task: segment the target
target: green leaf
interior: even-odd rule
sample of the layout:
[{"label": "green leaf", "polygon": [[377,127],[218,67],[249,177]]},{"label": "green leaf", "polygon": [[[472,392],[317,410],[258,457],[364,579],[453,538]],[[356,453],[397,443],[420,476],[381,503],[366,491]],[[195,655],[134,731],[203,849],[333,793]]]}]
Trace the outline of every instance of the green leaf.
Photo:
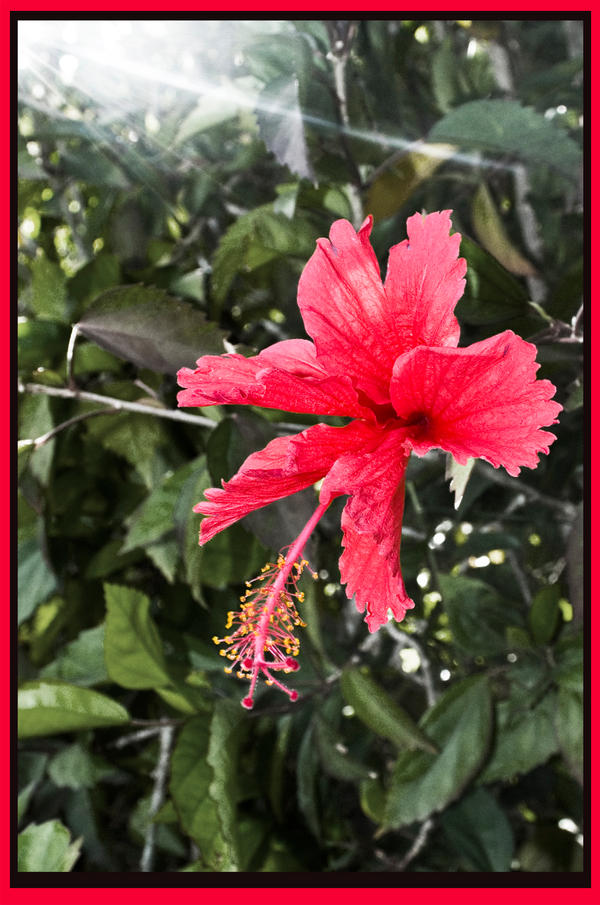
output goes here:
[{"label": "green leaf", "polygon": [[304,123],[300,102],[298,79],[293,75],[270,81],[259,97],[257,103],[257,117],[261,135],[267,147],[281,164],[288,167],[293,174],[314,181],[315,177],[309,156]]},{"label": "green leaf", "polygon": [[568,636],[560,640],[553,648],[553,652],[556,664],[552,674],[561,687],[569,688],[579,693],[583,693],[583,641],[581,631],[574,635]]},{"label": "green leaf", "polygon": [[201,571],[201,581],[209,587],[222,588],[242,581],[257,574],[267,559],[265,548],[242,525],[234,524],[225,531],[214,537],[208,545],[197,549],[196,554],[200,561],[197,566]]},{"label": "green leaf", "polygon": [[560,614],[558,603],[560,596],[560,589],[558,583],[544,588],[537,592],[532,601],[528,615],[529,626],[533,637],[536,643],[542,645],[548,644],[552,638],[558,625]]},{"label": "green leaf", "polygon": [[120,553],[125,553],[137,547],[145,547],[158,541],[173,530],[174,520],[174,511],[182,490],[188,478],[198,470],[198,460],[193,460],[177,470],[173,473],[168,473],[161,483],[152,491],[141,505],[127,520],[129,529]]},{"label": "green leaf", "polygon": [[109,680],[104,657],[104,646],[105,626],[102,624],[90,629],[82,631],[75,640],[66,645],[59,653],[56,659],[41,670],[40,674],[41,678],[50,679],[57,679],[71,684],[83,686],[92,686]]},{"label": "green leaf", "polygon": [[203,864],[210,870],[229,870],[231,866],[230,853],[221,833],[216,803],[208,792],[213,779],[213,770],[207,759],[210,735],[210,717],[202,715],[189,720],[180,733],[172,754],[169,790],[183,830],[196,842],[200,849]]},{"label": "green leaf", "polygon": [[99,578],[105,578],[115,572],[120,571],[142,558],[144,554],[143,549],[137,548],[121,556],[122,540],[119,538],[113,538],[96,552],[88,562],[84,573],[87,580],[91,580]]},{"label": "green leaf", "polygon": [[18,736],[22,738],[117,725],[127,724],[130,718],[125,708],[110,698],[95,691],[65,683],[42,680],[23,683],[18,692]]},{"label": "green leaf", "polygon": [[382,172],[371,184],[368,192],[366,208],[374,216],[376,223],[399,212],[418,187],[432,175],[456,150],[455,145],[443,144],[423,143],[419,150],[407,151],[393,167]]},{"label": "green leaf", "polygon": [[441,823],[448,840],[459,856],[468,859],[475,871],[490,872],[510,872],[514,848],[514,838],[509,820],[492,795],[484,789],[478,788],[442,814]]},{"label": "green leaf", "polygon": [[584,726],[583,709],[583,693],[561,686],[558,692],[558,704],[554,719],[559,747],[571,773],[579,782],[583,785],[583,730]]},{"label": "green leaf", "polygon": [[49,598],[56,589],[57,585],[55,576],[48,565],[37,540],[31,539],[18,545],[18,624],[20,625],[32,615],[38,606]]},{"label": "green leaf", "polygon": [[433,753],[438,749],[412,719],[387,693],[378,683],[357,668],[348,668],[343,671],[340,681],[341,690],[345,699],[354,709],[357,717],[378,735],[388,739],[401,749],[413,750],[420,749]]},{"label": "green leaf", "polygon": [[59,321],[68,323],[66,276],[60,265],[43,256],[34,259],[30,265],[32,278],[28,293],[25,294],[25,298],[31,305],[38,318]]},{"label": "green leaf", "polygon": [[127,587],[105,584],[104,589],[107,609],[105,647],[105,661],[111,679],[126,688],[135,689],[154,688],[171,684],[165,661],[162,644],[157,628],[149,613],[150,599],[140,591]]},{"label": "green leaf", "polygon": [[40,367],[52,367],[55,361],[65,355],[68,342],[69,332],[66,326],[55,321],[45,320],[23,320],[18,323],[18,367],[24,371],[33,371]]},{"label": "green leaf", "polygon": [[386,798],[384,789],[380,779],[376,778],[369,778],[360,783],[360,802],[361,808],[367,817],[375,823],[380,824],[383,822],[385,809]]},{"label": "green leaf", "polygon": [[442,575],[439,579],[444,608],[448,616],[449,628],[456,643],[465,651],[476,656],[494,655],[505,651],[507,647],[505,632],[506,626],[510,624],[519,625],[523,621],[521,612],[498,594],[492,587],[481,581],[462,576]]},{"label": "green leaf", "polygon": [[279,718],[277,725],[277,736],[273,746],[268,775],[268,793],[271,806],[278,821],[283,821],[283,800],[285,764],[292,727],[292,718],[289,713]]},{"label": "green leaf", "polygon": [[314,732],[313,727],[309,726],[304,733],[299,747],[296,768],[297,804],[309,828],[315,837],[320,840],[322,836],[318,802],[317,797],[317,780],[319,769],[319,756],[314,741]]},{"label": "green leaf", "polygon": [[18,776],[19,786],[17,810],[17,821],[20,823],[27,809],[32,796],[39,782],[44,775],[48,759],[48,755],[24,751],[19,753],[18,764]]},{"label": "green leaf", "polygon": [[519,774],[528,772],[543,763],[558,750],[553,724],[553,718],[556,707],[556,698],[554,694],[547,694],[534,707],[520,706],[520,692],[515,692],[514,699],[499,702],[496,706],[496,730],[490,758],[479,778],[480,783],[511,780]]},{"label": "green leaf", "polygon": [[564,407],[567,412],[575,411],[583,406],[584,402],[584,389],[583,384],[578,378],[570,389],[568,397],[565,403]]},{"label": "green leaf", "polygon": [[460,321],[476,325],[483,325],[507,322],[511,318],[520,318],[528,313],[528,293],[524,286],[498,263],[489,253],[464,236],[461,241],[461,253],[467,261],[466,288],[464,296],[457,303],[456,314]]},{"label": "green leaf", "polygon": [[[118,256],[106,252],[102,252],[93,258],[93,260],[84,265],[69,281],[69,293],[82,305],[86,305],[95,298],[104,290],[110,289],[121,282],[121,271]],[[77,368],[77,359],[81,351],[77,351],[75,358],[75,373]]]},{"label": "green leaf", "polygon": [[58,820],[52,820],[38,825],[33,823],[20,833],[18,837],[18,871],[35,873],[42,872],[66,872],[70,871],[78,858],[82,842],[81,838],[71,844],[71,836],[68,829]]},{"label": "green leaf", "polygon": [[194,598],[202,603],[202,586],[221,588],[244,580],[258,572],[267,558],[266,552],[260,543],[241,525],[235,524],[211,540],[210,544],[200,548],[198,541],[201,520],[191,509],[203,498],[205,490],[213,483],[206,467],[205,458],[196,459],[195,469],[183,486],[174,514],[175,523],[182,550],[187,580]]},{"label": "green leaf", "polygon": [[174,583],[180,556],[180,552],[179,545],[173,533],[173,536],[167,536],[157,543],[150,545],[146,547],[146,554],[148,556],[170,584]]},{"label": "green leaf", "polygon": [[315,231],[305,220],[297,218],[292,222],[283,214],[276,214],[271,205],[263,205],[252,210],[237,219],[223,235],[213,259],[212,290],[215,301],[219,304],[223,302],[236,275],[241,272],[249,272],[266,263],[282,256],[291,256],[305,261],[312,254],[317,236]]},{"label": "green leaf", "polygon": [[522,276],[536,275],[536,269],[517,249],[511,241],[486,184],[481,182],[473,199],[471,215],[475,232],[480,243],[511,273]]},{"label": "green leaf", "polygon": [[89,185],[108,188],[125,189],[129,188],[129,182],[122,170],[101,147],[97,147],[98,139],[96,138],[92,144],[87,143],[74,151],[63,151],[61,155],[61,165],[63,172],[68,173],[70,178],[81,180]]},{"label": "green leaf", "polygon": [[397,828],[425,819],[433,813],[443,810],[448,804],[460,796],[463,790],[481,767],[490,741],[492,726],[492,713],[491,698],[486,678],[475,676],[458,682],[444,694],[420,721],[420,728],[439,746],[440,752],[437,756],[424,751],[401,753],[396,763],[386,801],[385,824],[387,828]]},{"label": "green leaf", "polygon": [[57,787],[74,789],[91,788],[108,775],[113,772],[113,768],[99,757],[93,755],[79,743],[75,743],[65,748],[53,757],[48,766],[48,774]]},{"label": "green leaf", "polygon": [[510,154],[530,164],[551,166],[571,181],[576,181],[581,164],[581,153],[577,145],[562,129],[531,108],[522,106],[517,100],[484,99],[471,101],[452,110],[436,123],[429,134],[429,140],[455,143],[465,147],[475,147],[498,154]]},{"label": "green leaf", "polygon": [[354,782],[369,778],[372,772],[370,768],[351,757],[347,753],[340,749],[340,738],[322,716],[315,714],[314,729],[315,738],[323,770],[332,776],[343,781]]},{"label": "green leaf", "polygon": [[247,724],[244,720],[244,711],[238,703],[226,700],[217,700],[210,727],[210,736],[207,760],[213,771],[213,778],[209,787],[209,794],[215,803],[222,836],[228,848],[227,859],[231,870],[238,870],[240,865],[240,848],[237,829],[238,819],[236,804],[238,792],[237,781],[239,766],[240,749],[247,729]]},{"label": "green leaf", "polygon": [[226,94],[226,89],[222,88],[219,92],[214,95],[208,94],[201,96],[197,104],[182,121],[179,127],[173,143],[176,147],[185,143],[196,135],[237,116],[239,106],[236,100]]},{"label": "green leaf", "polygon": [[110,352],[141,367],[164,373],[175,374],[180,367],[193,367],[200,355],[223,352],[223,333],[217,325],[207,321],[201,311],[187,303],[169,296],[164,290],[136,285],[113,288],[102,293],[85,311],[78,324],[79,331],[88,338]]},{"label": "green leaf", "polygon": [[185,575],[191,593],[196,601],[203,603],[202,588],[203,579],[202,560],[202,550],[199,546],[199,520],[192,507],[201,500],[205,491],[212,483],[205,463],[206,459],[202,457],[198,460],[198,470],[188,478],[182,490],[174,512],[175,531],[178,536],[184,561]]},{"label": "green leaf", "polygon": [[[51,430],[54,426],[49,397],[41,395],[27,395],[22,398],[19,408],[19,436],[23,439],[30,439],[34,440]],[[51,439],[40,447],[32,450],[28,463],[29,468],[34,476],[38,479],[43,486],[47,486],[51,471],[55,445],[55,440]]]},{"label": "green leaf", "polygon": [[149,414],[123,413],[95,417],[86,421],[86,432],[106,448],[126,459],[139,473],[147,487],[153,487],[156,482],[158,468],[156,464],[157,450],[168,443],[168,436],[165,426],[160,423],[160,419],[152,417],[152,411],[149,407]]}]

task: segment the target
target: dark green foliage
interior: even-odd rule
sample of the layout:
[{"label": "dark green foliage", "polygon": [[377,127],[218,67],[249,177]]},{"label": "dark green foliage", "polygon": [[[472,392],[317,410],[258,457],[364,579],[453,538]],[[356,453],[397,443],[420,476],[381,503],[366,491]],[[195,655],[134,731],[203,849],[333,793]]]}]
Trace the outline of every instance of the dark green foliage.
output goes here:
[{"label": "dark green foliage", "polygon": [[[19,71],[19,586],[19,869],[23,871],[348,872],[440,872],[581,871],[582,760],[584,576],[582,562],[582,198],[580,190],[582,81],[577,22],[537,21],[394,21],[164,21],[159,37],[141,21],[97,63],[78,51],[93,39],[89,32],[67,47],[80,66],[69,81],[58,22],[46,24],[42,43],[20,22],[35,51]],[[416,605],[404,620],[371,634],[339,584],[341,499],[331,504],[306,549],[319,580],[302,579],[300,670],[291,677],[300,699],[292,704],[274,688],[258,689],[252,714],[239,706],[248,686],[226,674],[214,643],[249,580],[299,533],[316,506],[313,487],[257,512],[200,547],[193,505],[272,439],[327,419],[254,408],[176,409],[176,371],[204,355],[233,351],[248,356],[277,340],[306,337],[296,304],[298,275],[334,219],[375,213],[373,244],[384,275],[388,248],[405,237],[405,219],[416,211],[450,209],[468,266],[466,291],[456,308],[463,346],[509,328],[538,344],[541,376],[553,380],[563,410],[550,454],[516,480],[478,461],[469,473],[437,452],[409,461],[401,559],[406,586]]]}]

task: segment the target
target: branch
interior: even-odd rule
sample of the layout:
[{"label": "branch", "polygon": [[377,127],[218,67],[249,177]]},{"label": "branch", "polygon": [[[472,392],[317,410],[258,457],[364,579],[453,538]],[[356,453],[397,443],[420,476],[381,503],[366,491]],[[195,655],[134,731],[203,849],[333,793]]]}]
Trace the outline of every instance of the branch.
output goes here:
[{"label": "branch", "polygon": [[32,440],[25,440],[19,441],[19,445],[32,443],[34,449],[38,449],[63,430],[74,424],[92,417],[107,414],[115,413],[114,408],[105,408],[79,414],[61,423],[46,433]]},{"label": "branch", "polygon": [[525,573],[520,565],[514,550],[510,549],[506,551],[507,558],[511,567],[523,599],[527,607],[531,606],[532,601],[532,597],[526,577]]},{"label": "branch", "polygon": [[164,798],[172,744],[175,729],[171,726],[163,726],[160,730],[160,742],[159,759],[154,774],[155,781],[150,804],[148,825],[146,831],[144,845],[140,862],[140,871],[145,872],[151,871],[153,866],[156,826],[152,819],[162,805]]},{"label": "branch", "polygon": [[[426,537],[430,537],[430,532],[426,523],[423,510],[417,495],[416,489],[412,481],[406,481],[406,490],[412,502],[419,525]],[[434,588],[439,591],[440,587],[439,576],[439,571],[434,551],[428,545],[426,554],[433,581]]]},{"label": "branch", "polygon": [[476,465],[486,478],[495,483],[512,490],[516,490],[528,499],[546,506],[558,513],[567,521],[571,522],[575,518],[576,508],[572,503],[556,499],[543,494],[518,479],[513,478],[498,471],[491,466],[479,461]]},{"label": "branch", "polygon": [[427,841],[429,835],[433,827],[433,820],[429,817],[421,825],[418,833],[413,842],[411,847],[400,861],[396,861],[388,856],[386,853],[378,849],[374,851],[375,857],[391,871],[404,871],[410,863],[414,860],[424,847]]},{"label": "branch", "polygon": [[398,864],[398,871],[404,871],[409,864],[413,861],[425,846],[429,835],[433,827],[433,820],[429,818],[423,822],[423,823],[411,847]]},{"label": "branch", "polygon": [[25,384],[19,383],[19,392],[25,392],[98,403],[109,407],[115,411],[129,411],[193,424],[199,426],[214,428],[217,423],[206,417],[188,414],[182,411],[158,407],[137,402],[128,401],[67,387],[56,387],[32,383]]},{"label": "branch", "polygon": [[438,696],[434,686],[430,663],[422,645],[411,635],[398,629],[391,622],[387,622],[384,627],[388,634],[402,647],[410,647],[418,653],[420,661],[420,668],[422,676],[422,683],[425,693],[428,707],[432,707],[436,703]]},{"label": "branch", "polygon": [[357,30],[357,23],[353,22],[349,23],[344,38],[338,37],[335,22],[328,21],[327,25],[331,48],[329,56],[332,62],[335,90],[335,97],[342,130],[340,134],[340,141],[345,155],[353,175],[353,180],[348,189],[348,196],[355,228],[359,227],[363,219],[363,208],[361,196],[362,186],[361,175],[350,149],[343,130],[350,130],[350,125],[346,79],[346,67],[349,56],[351,45]]}]

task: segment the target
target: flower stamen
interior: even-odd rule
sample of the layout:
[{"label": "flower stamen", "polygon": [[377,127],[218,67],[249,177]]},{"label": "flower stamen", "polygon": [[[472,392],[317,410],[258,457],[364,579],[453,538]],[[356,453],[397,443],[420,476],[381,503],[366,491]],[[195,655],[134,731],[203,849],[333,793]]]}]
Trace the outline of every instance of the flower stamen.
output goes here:
[{"label": "flower stamen", "polygon": [[[218,652],[232,662],[224,670],[229,674],[236,670],[236,677],[250,681],[249,693],[242,701],[242,706],[250,710],[254,705],[253,695],[257,680],[262,672],[267,685],[275,685],[293,701],[297,700],[298,692],[287,687],[271,673],[277,671],[292,672],[300,668],[297,659],[301,642],[295,633],[296,628],[306,626],[297,610],[295,600],[302,604],[305,594],[298,590],[298,582],[308,563],[301,555],[310,534],[327,507],[321,503],[294,543],[279,554],[275,563],[267,563],[256,578],[246,582],[246,592],[240,597],[241,609],[228,613],[226,625],[227,634],[223,638],[213,637],[213,643],[227,645]],[[317,574],[311,571],[312,577],[316,580]]]}]

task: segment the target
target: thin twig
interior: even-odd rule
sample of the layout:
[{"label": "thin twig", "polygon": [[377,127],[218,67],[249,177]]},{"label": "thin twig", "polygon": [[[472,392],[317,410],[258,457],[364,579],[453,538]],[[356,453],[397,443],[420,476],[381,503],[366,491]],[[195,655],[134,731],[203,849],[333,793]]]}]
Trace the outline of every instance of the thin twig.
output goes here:
[{"label": "thin twig", "polygon": [[518,585],[525,604],[529,607],[532,601],[532,597],[525,574],[519,563],[518,559],[514,550],[510,549],[506,551],[506,555]]},{"label": "thin twig", "polygon": [[130,725],[145,727],[156,727],[160,728],[166,726],[171,726],[176,727],[182,725],[185,719],[181,718],[169,718],[165,717],[158,719],[138,719],[134,718],[129,721]]},{"label": "thin twig", "polygon": [[434,825],[432,819],[428,818],[423,823],[411,847],[398,864],[397,870],[404,871],[407,867],[417,856],[425,846],[429,835]]},{"label": "thin twig", "polygon": [[[411,500],[420,527],[428,538],[430,534],[424,516],[424,512],[417,495],[416,489],[412,481],[406,481],[406,490]],[[429,566],[433,580],[434,589],[439,590],[440,585],[439,578],[439,571],[434,551],[428,545],[426,553]]]},{"label": "thin twig", "polygon": [[[397,861],[382,850],[378,849],[374,849],[374,854],[378,861],[383,864],[386,868],[393,872],[404,871],[409,864],[414,860],[426,844],[430,832],[433,826],[433,820],[430,817],[421,824],[419,831],[410,848],[401,860]],[[381,835],[379,832],[376,836]]]},{"label": "thin twig", "polygon": [[584,307],[582,303],[576,315],[573,320],[572,327],[572,337],[579,337],[581,330],[582,323],[584,311]]},{"label": "thin twig", "polygon": [[193,415],[177,410],[169,409],[137,402],[128,401],[67,387],[56,387],[31,383],[25,384],[19,383],[19,392],[26,392],[98,403],[110,407],[116,411],[129,411],[193,424],[199,426],[214,428],[218,423],[202,416]]},{"label": "thin twig", "polygon": [[33,440],[34,449],[38,449],[60,432],[74,424],[92,417],[107,414],[112,414],[117,412],[112,408],[105,408],[79,414],[59,424],[46,433]]},{"label": "thin twig", "polygon": [[160,730],[160,746],[158,763],[153,775],[155,780],[149,810],[149,819],[145,835],[145,840],[140,863],[140,871],[145,872],[152,871],[154,856],[156,825],[152,819],[163,803],[170,760],[171,749],[175,730],[172,726],[163,726]]},{"label": "thin twig", "polygon": [[119,749],[127,746],[131,744],[135,744],[144,740],[160,734],[163,726],[156,726],[143,729],[137,731],[121,737],[109,744],[108,747],[113,747]]}]

